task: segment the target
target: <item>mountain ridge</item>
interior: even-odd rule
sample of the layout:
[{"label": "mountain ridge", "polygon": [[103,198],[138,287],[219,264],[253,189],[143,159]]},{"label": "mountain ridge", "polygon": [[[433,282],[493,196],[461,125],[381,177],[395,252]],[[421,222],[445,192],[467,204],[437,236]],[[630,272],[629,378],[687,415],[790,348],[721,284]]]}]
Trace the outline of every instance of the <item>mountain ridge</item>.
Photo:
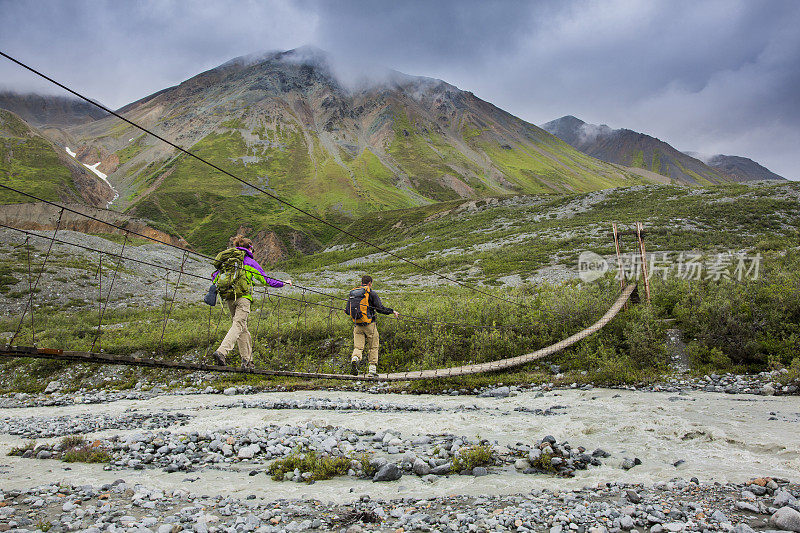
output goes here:
[{"label": "mountain ridge", "polygon": [[587,123],[572,115],[567,115],[540,126],[582,152],[607,162],[640,168],[663,175],[678,183],[690,184],[719,183],[727,181],[747,181],[757,179],[785,179],[748,158],[737,156],[718,155],[706,157],[696,152],[686,151],[681,152],[667,143],[647,134],[625,128],[613,129],[604,124],[599,125]]},{"label": "mountain ridge", "polygon": [[649,135],[624,128],[613,129],[606,125],[598,125],[587,123],[571,115],[568,115],[543,124],[541,127],[563,140],[568,144],[588,155],[610,163],[651,171],[669,178],[673,183],[691,185],[705,185],[726,182],[729,178],[701,161],[675,149],[667,143]]},{"label": "mountain ridge", "polygon": [[[242,56],[121,108],[126,116],[251,182],[323,217],[344,223],[373,210],[408,207],[446,200],[518,193],[576,192],[652,181],[631,172],[584,155],[543,130],[442,80],[410,76],[394,71],[373,83],[343,83],[322,56],[294,50],[269,54],[262,60]],[[243,224],[256,233],[271,225],[286,225],[306,235],[307,243],[327,236],[273,202],[255,200],[255,191],[157,143],[112,116],[68,129],[61,140],[75,144],[74,151],[91,154],[121,194],[120,204],[138,216],[145,216],[169,227],[199,247],[216,248]]]},{"label": "mountain ridge", "polygon": [[786,178],[777,174],[760,164],[747,157],[730,155],[718,154],[707,156],[694,152],[683,152],[687,154],[701,160],[711,167],[735,181],[770,180],[785,180]]}]

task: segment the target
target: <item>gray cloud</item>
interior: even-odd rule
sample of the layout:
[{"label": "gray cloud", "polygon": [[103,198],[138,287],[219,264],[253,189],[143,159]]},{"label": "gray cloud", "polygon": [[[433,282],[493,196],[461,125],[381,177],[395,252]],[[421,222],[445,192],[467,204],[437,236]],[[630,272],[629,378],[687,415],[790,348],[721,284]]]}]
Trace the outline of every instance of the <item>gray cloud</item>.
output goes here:
[{"label": "gray cloud", "polygon": [[[570,113],[589,122],[632,128],[661,138],[680,149],[748,156],[789,178],[800,178],[800,99],[796,95],[800,73],[800,3],[789,0],[754,2],[743,0],[676,1],[588,0],[528,2],[502,1],[377,2],[373,1],[330,2],[322,0],[237,2],[153,0],[136,2],[0,0],[0,49],[30,63],[115,108],[243,54],[314,44],[338,57],[342,72],[353,78],[389,67],[408,73],[444,79],[536,124]],[[0,63],[0,87],[42,90],[45,86],[8,62]]]}]

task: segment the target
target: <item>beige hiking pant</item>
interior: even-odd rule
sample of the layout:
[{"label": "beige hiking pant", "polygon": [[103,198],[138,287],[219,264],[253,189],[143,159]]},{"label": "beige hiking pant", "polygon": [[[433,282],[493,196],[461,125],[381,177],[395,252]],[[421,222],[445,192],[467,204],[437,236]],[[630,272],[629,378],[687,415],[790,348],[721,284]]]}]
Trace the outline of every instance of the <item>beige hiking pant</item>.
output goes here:
[{"label": "beige hiking pant", "polygon": [[368,347],[368,363],[371,365],[377,365],[378,361],[379,345],[379,334],[375,322],[364,325],[360,324],[356,324],[353,331],[354,339],[354,349],[352,355],[360,361],[365,347]]},{"label": "beige hiking pant", "polygon": [[250,334],[247,323],[251,305],[251,301],[245,297],[241,297],[236,300],[227,300],[225,301],[233,318],[232,326],[227,333],[217,351],[224,355],[228,354],[236,344],[238,348],[242,363],[246,365],[252,363],[252,343]]}]

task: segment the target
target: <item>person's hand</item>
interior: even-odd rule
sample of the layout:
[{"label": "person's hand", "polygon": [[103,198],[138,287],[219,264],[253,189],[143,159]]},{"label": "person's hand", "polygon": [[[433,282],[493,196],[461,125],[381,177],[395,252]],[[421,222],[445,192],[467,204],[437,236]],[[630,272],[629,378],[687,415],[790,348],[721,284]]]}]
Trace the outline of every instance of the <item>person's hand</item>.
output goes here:
[{"label": "person's hand", "polygon": [[401,318],[400,317],[400,313],[397,311],[393,311],[394,317],[397,319]]},{"label": "person's hand", "polygon": [[285,279],[284,283],[290,286],[294,285],[293,284],[292,280],[290,279],[286,280]]}]

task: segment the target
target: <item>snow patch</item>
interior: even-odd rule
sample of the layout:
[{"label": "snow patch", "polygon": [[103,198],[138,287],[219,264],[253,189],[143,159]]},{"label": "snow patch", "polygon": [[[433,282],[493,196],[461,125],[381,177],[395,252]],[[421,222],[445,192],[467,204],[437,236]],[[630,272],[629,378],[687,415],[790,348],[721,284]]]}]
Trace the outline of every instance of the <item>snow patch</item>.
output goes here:
[{"label": "snow patch", "polygon": [[93,165],[90,165],[83,163],[84,166],[95,174],[107,184],[111,188],[115,195],[113,199],[109,202],[107,204],[106,208],[109,208],[113,203],[113,202],[119,198],[119,195],[117,191],[111,184],[107,179],[107,175],[100,171],[98,168],[101,163],[102,162],[98,162]]},{"label": "snow patch", "polygon": [[66,152],[72,157],[75,158],[76,156],[76,152],[73,152],[69,147],[65,147]]}]

